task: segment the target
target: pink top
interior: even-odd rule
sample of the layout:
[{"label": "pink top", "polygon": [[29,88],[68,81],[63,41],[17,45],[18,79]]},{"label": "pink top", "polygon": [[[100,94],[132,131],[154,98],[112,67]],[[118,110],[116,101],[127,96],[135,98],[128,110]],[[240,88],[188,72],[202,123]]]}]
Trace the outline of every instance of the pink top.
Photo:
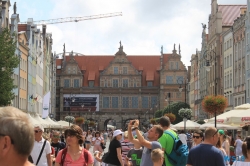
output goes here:
[{"label": "pink top", "polygon": [[[63,166],[82,166],[87,163],[85,163],[84,153],[84,149],[83,148],[82,153],[78,159],[79,160],[73,161],[71,157],[67,152]],[[88,163],[86,164],[93,164],[94,162],[94,160],[90,152],[89,151],[85,151],[88,153]],[[62,151],[64,150],[60,150],[57,155],[56,160],[57,163],[60,163],[61,161]]]}]

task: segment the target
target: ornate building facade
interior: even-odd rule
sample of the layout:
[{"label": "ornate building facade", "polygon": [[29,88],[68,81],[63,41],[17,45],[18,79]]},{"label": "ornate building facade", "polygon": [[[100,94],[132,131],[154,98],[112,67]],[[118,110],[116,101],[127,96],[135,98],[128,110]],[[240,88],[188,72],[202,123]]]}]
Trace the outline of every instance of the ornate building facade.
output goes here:
[{"label": "ornate building facade", "polygon": [[[136,118],[143,119],[152,118],[157,110],[162,109],[167,106],[170,102],[177,101],[185,101],[185,94],[186,90],[185,85],[187,77],[187,70],[181,60],[180,49],[178,55],[174,45],[173,54],[165,54],[161,50],[161,55],[145,56],[129,56],[124,52],[123,47],[120,42],[119,50],[114,56],[110,55],[106,56],[90,56],[80,55],[72,51],[69,55],[63,54],[62,59],[56,59],[56,66],[57,70],[56,79],[56,120],[63,119],[66,115],[81,116],[94,119],[99,123],[98,127],[103,129],[103,124],[112,118],[116,123],[118,127],[122,127],[127,120]],[[179,86],[183,86],[183,92],[179,91]],[[168,95],[170,92],[170,99]]]}]

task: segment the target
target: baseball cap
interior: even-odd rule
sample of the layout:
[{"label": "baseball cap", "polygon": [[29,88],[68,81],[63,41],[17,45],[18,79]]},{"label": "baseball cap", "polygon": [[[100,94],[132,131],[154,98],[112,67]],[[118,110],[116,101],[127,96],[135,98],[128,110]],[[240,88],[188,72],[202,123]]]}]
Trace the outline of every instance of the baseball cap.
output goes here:
[{"label": "baseball cap", "polygon": [[121,130],[115,130],[113,134],[113,137],[117,137],[115,136],[122,134]]},{"label": "baseball cap", "polygon": [[219,130],[218,132],[220,135],[224,135],[225,134],[224,130]]}]

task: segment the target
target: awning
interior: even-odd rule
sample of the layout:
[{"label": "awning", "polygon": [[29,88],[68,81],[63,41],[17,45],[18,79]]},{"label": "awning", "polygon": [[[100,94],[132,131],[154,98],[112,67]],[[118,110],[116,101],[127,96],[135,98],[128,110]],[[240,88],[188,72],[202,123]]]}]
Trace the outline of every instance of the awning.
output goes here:
[{"label": "awning", "polygon": [[88,80],[91,81],[95,80],[95,72],[94,71],[90,71],[88,76]]},{"label": "awning", "polygon": [[146,81],[153,81],[154,79],[154,73],[152,72],[147,72],[146,79]]}]

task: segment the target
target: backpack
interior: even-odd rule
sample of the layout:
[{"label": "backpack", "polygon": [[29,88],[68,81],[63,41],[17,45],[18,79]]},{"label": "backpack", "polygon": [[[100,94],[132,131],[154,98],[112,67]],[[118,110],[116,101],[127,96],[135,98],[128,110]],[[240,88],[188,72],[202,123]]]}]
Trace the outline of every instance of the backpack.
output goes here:
[{"label": "backpack", "polygon": [[[66,156],[67,152],[67,148],[64,148],[62,151],[61,161],[60,165],[63,166]],[[87,166],[88,164],[88,153],[86,149],[84,149],[84,153],[85,163],[87,163],[83,166]]]},{"label": "backpack", "polygon": [[169,135],[173,138],[174,142],[174,144],[172,150],[170,154],[167,154],[165,151],[166,157],[167,155],[168,160],[172,165],[177,166],[186,166],[189,152],[188,147],[187,145],[183,144],[179,138],[178,136],[177,138],[169,131],[164,131],[164,133]]}]

